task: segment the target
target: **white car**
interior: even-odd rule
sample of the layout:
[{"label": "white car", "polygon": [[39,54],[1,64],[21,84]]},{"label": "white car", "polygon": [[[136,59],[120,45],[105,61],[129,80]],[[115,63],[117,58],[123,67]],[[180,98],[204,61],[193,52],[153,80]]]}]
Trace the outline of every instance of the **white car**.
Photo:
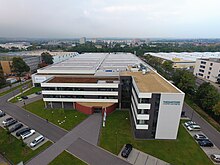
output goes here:
[{"label": "white car", "polygon": [[191,125],[186,128],[190,131],[200,131],[201,129],[202,128],[198,125]]},{"label": "white car", "polygon": [[187,127],[191,125],[196,125],[196,123],[192,121],[188,121],[183,124]]},{"label": "white car", "polygon": [[31,129],[31,130],[26,132],[23,134],[21,134],[21,137],[23,140],[33,135],[34,133],[35,135],[35,130]]},{"label": "white car", "polygon": [[30,143],[30,147],[34,147],[44,141],[45,137],[44,139],[44,136],[41,135],[39,136],[38,137],[34,139],[35,140]]},{"label": "white car", "polygon": [[214,154],[210,155],[211,159],[217,163],[220,163],[220,154]]}]

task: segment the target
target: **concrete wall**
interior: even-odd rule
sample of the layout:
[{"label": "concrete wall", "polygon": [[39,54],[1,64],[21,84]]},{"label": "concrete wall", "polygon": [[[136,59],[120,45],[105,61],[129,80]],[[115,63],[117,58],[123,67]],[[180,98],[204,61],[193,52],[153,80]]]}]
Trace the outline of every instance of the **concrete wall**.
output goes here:
[{"label": "concrete wall", "polygon": [[157,122],[155,139],[176,139],[178,131],[179,125],[182,109],[183,104],[184,100],[184,95],[183,93],[177,94],[168,93],[168,94],[165,93],[164,95],[162,92],[160,99],[160,104],[159,109]]}]

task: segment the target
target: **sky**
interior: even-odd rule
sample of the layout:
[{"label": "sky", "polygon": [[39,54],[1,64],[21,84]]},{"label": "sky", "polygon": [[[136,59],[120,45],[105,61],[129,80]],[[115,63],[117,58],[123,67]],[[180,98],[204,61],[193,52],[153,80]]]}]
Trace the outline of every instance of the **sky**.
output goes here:
[{"label": "sky", "polygon": [[110,37],[143,38],[220,38],[220,0],[0,0],[0,37],[16,37],[39,38],[76,38],[80,37],[99,38]]}]

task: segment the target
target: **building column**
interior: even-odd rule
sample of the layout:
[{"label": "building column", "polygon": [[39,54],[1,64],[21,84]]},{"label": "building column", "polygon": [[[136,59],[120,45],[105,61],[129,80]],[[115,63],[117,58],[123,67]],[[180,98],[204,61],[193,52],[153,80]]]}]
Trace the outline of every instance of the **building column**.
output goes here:
[{"label": "building column", "polygon": [[53,108],[52,101],[51,103],[51,108]]},{"label": "building column", "polygon": [[45,102],[45,110],[47,107],[47,102],[45,100],[44,104]]},{"label": "building column", "polygon": [[64,103],[62,101],[62,109],[64,109]]}]

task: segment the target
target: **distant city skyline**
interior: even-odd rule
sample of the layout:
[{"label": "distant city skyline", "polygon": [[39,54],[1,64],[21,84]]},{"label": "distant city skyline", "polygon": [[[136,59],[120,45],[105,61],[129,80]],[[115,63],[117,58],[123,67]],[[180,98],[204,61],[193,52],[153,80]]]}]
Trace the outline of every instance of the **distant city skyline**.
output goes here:
[{"label": "distant city skyline", "polygon": [[123,38],[220,38],[220,24],[219,20],[220,14],[219,10],[220,2],[219,0],[162,0],[157,0],[153,1],[147,0],[141,0],[137,1],[131,0],[122,0],[118,1],[114,0],[86,0],[82,1],[70,0],[49,0],[45,1],[41,0],[0,0],[0,37],[43,38],[79,38],[83,37],[92,38],[106,38],[110,37]]}]

